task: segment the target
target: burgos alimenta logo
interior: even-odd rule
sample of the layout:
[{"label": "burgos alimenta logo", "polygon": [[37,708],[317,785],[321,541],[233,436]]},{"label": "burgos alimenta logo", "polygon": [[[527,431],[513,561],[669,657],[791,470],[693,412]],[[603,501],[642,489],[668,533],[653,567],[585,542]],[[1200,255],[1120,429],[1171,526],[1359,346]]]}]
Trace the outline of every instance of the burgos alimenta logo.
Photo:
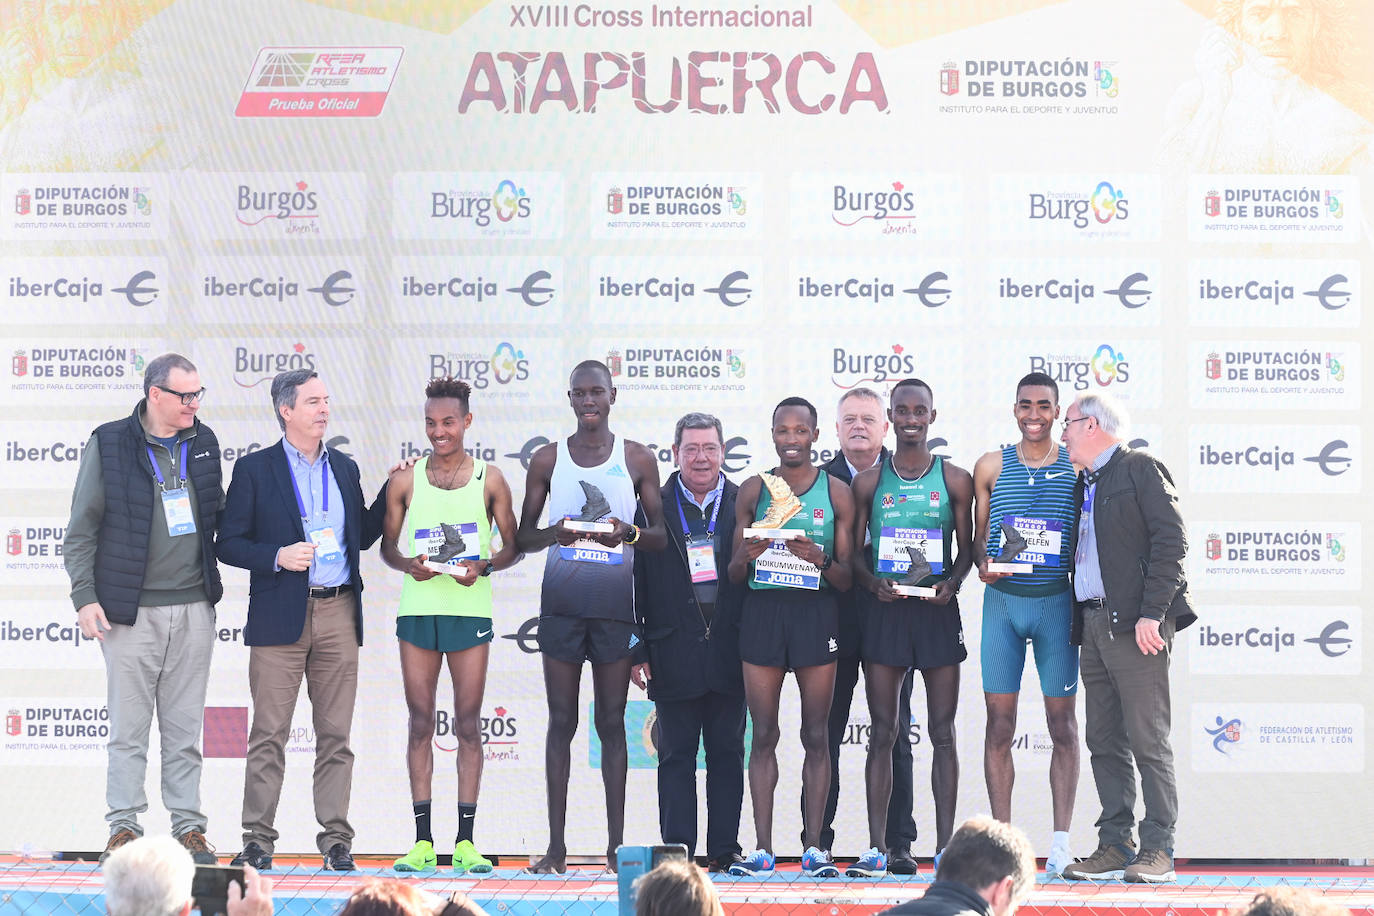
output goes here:
[{"label": "burgos alimenta logo", "polygon": [[259,50],[235,110],[237,117],[375,117],[380,115],[400,64],[403,51],[402,47],[266,47]]}]

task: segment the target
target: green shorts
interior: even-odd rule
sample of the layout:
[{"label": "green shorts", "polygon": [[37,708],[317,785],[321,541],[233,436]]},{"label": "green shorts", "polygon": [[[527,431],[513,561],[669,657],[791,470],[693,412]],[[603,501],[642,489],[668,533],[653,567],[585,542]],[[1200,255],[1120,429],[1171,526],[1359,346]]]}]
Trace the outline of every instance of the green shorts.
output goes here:
[{"label": "green shorts", "polygon": [[492,641],[494,628],[491,618],[445,615],[406,615],[397,617],[396,635],[399,639],[423,649],[441,652],[461,651]]}]

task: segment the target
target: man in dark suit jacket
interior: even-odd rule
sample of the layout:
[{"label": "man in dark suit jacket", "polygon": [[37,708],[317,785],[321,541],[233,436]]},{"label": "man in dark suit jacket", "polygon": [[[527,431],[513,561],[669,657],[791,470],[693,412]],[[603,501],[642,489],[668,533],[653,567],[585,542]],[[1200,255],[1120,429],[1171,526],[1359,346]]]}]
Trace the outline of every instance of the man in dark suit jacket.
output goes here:
[{"label": "man in dark suit jacket", "polygon": [[353,761],[349,738],[356,694],[358,654],[363,632],[359,555],[380,536],[384,500],[365,510],[357,465],[347,455],[323,447],[329,416],[328,388],[313,370],[278,373],[271,386],[273,405],[285,435],[277,444],[239,459],[230,487],[216,548],[220,561],[251,571],[249,611],[243,639],[251,649],[249,678],[254,710],[247,754],[243,809],[244,849],[232,862],[268,870],[278,833],[273,824],[283,779],[286,743],[302,676],[307,680],[316,737],[314,799],[316,816],[322,828],[316,839],[327,869],[354,870],[350,848],[354,833],[347,819]]},{"label": "man in dark suit jacket", "polygon": [[730,583],[726,574],[733,540],[736,487],[720,473],[725,451],[720,420],[707,414],[689,413],[677,422],[672,453],[679,468],[660,490],[670,544],[662,551],[636,551],[634,571],[636,613],[642,625],[644,639],[636,654],[631,676],[656,704],[659,738],[658,784],[661,833],[664,843],[683,843],[693,855],[697,837],[697,748],[704,739],[707,770],[707,814],[706,851],[711,871],[723,871],[741,859],[738,832],[743,796],[745,705],[739,647],[739,620],[744,587]]}]

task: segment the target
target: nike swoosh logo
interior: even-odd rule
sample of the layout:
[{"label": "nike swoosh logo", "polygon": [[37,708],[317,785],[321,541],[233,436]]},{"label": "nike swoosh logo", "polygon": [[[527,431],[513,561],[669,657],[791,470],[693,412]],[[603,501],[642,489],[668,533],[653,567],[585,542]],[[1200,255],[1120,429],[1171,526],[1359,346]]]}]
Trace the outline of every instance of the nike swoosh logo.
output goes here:
[{"label": "nike swoosh logo", "polygon": [[479,638],[483,638],[491,634],[492,630],[487,630],[485,631],[478,631],[476,635]]},{"label": "nike swoosh logo", "polygon": [[1063,476],[1069,473],[1071,473],[1067,471],[1062,472],[1052,473],[1045,473],[1045,479],[1048,480],[1053,479],[1059,476]]},{"label": "nike swoosh logo", "polygon": [[1063,689],[1066,691],[1073,690],[1076,686],[1076,681],[1070,683],[1065,685]]}]

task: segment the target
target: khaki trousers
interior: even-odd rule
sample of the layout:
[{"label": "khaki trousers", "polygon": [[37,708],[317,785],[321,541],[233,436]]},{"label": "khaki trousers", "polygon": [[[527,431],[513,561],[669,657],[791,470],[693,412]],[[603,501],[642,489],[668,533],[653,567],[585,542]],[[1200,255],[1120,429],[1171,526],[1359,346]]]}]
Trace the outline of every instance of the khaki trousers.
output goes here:
[{"label": "khaki trousers", "polygon": [[283,782],[286,746],[303,676],[312,706],[316,748],[313,778],[314,813],[322,829],[317,835],[317,845],[322,854],[338,842],[351,849],[354,832],[347,819],[354,757],[348,743],[357,692],[358,644],[355,623],[356,594],[350,592],[328,599],[308,599],[302,636],[292,645],[251,647],[249,679],[254,709],[248,744],[242,817],[244,843],[255,842],[270,854],[279,835],[274,823]]}]

